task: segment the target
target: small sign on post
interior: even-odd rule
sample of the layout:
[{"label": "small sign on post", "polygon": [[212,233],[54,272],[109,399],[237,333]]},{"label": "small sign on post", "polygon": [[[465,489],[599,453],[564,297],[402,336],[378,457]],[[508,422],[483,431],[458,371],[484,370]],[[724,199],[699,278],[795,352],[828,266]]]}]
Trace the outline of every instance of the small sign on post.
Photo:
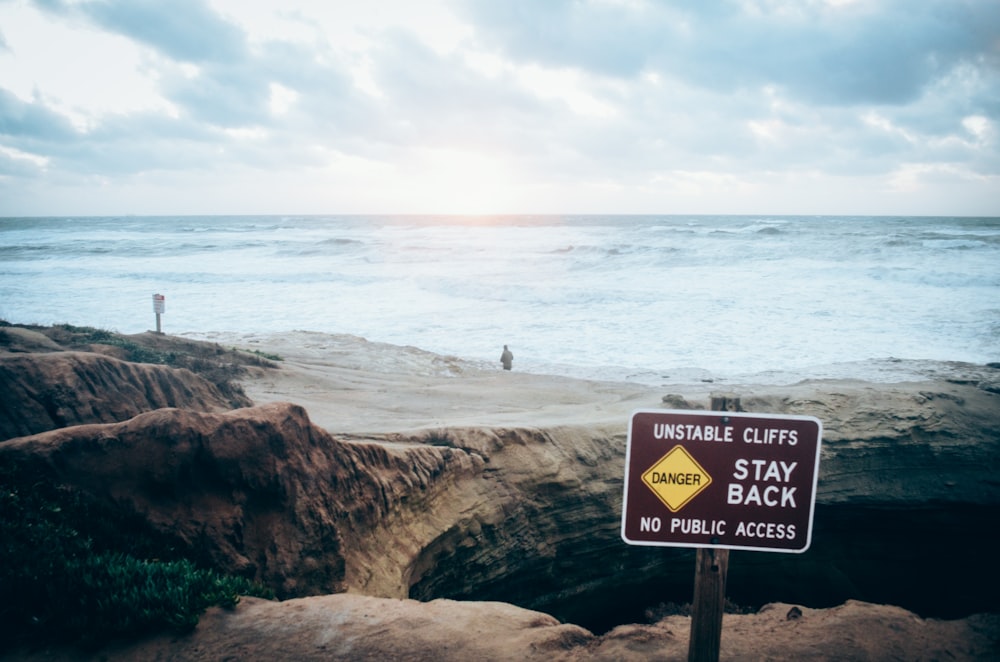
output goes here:
[{"label": "small sign on post", "polygon": [[621,531],[623,542],[638,545],[691,547],[698,548],[688,661],[718,661],[729,549],[800,553],[810,546],[823,424],[817,418],[806,416],[753,414],[724,411],[639,410],[633,413],[628,432]]},{"label": "small sign on post", "polygon": [[165,313],[165,296],[161,294],[153,294],[152,297],[156,323],[156,333],[161,335],[161,315]]}]

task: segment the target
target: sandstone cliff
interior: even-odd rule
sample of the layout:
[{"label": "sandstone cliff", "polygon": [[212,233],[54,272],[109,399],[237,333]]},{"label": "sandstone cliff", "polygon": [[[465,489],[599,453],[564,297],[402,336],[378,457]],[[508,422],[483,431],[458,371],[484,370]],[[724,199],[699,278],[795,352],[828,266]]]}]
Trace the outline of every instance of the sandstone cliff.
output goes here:
[{"label": "sandstone cliff", "polygon": [[344,555],[354,554],[354,544],[345,546],[344,539],[360,539],[390,516],[402,499],[437,490],[436,480],[470,471],[473,459],[448,449],[414,447],[402,451],[371,444],[344,444],[310,424],[305,411],[296,405],[274,405],[217,414],[162,408],[116,424],[75,426],[0,443],[1,460],[19,471],[78,489],[84,496],[141,516],[151,527],[174,538],[198,557],[227,572],[252,577],[272,586],[281,597],[343,591],[351,586]]},{"label": "sandstone cliff", "polygon": [[[598,636],[574,624],[563,624],[548,615],[499,602],[412,601],[341,594],[275,602],[248,598],[233,611],[210,609],[196,632],[185,637],[162,636],[101,651],[101,658],[113,662],[181,661],[186,662],[213,662],[224,659],[321,661],[336,660],[404,660],[411,662],[525,661],[546,662],[686,662],[691,618],[671,615],[653,624],[628,624]],[[833,609],[818,610],[777,603],[767,605],[754,615],[725,614],[720,647],[721,660],[769,660],[773,662],[865,662],[885,660],[927,661],[944,660],[985,662],[996,659],[1000,615],[979,615],[958,621],[925,620],[897,607],[851,601]],[[45,650],[26,655],[24,660],[78,660],[71,651]]]},{"label": "sandstone cliff", "polygon": [[[601,630],[632,609],[634,618],[657,600],[683,602],[689,594],[692,574],[689,551],[627,547],[618,537],[625,431],[564,427],[547,430],[457,428],[402,435],[336,437],[312,425],[301,406],[276,403],[219,414],[163,408],[117,424],[75,426],[0,443],[0,459],[135,513],[222,569],[264,581],[283,598],[343,591],[393,598],[449,598],[500,600],[548,611]],[[930,615],[959,616],[991,608],[999,574],[990,565],[981,569],[977,582],[968,583],[962,561],[966,551],[953,541],[993,520],[1000,494],[993,470],[1000,458],[994,395],[969,385],[943,385],[935,397],[899,395],[895,410],[925,411],[905,426],[897,416],[869,431],[878,442],[861,438],[846,424],[870,411],[864,387],[851,396],[840,386],[842,424],[834,424],[825,444],[813,549],[803,555],[734,553],[730,574],[730,596],[749,605],[781,600],[828,607],[851,598],[897,603]],[[952,424],[925,408],[930,401],[955,406],[962,401],[962,424]],[[806,401],[775,398],[771,410],[809,411]],[[864,449],[887,445],[878,455]]]},{"label": "sandstone cliff", "polygon": [[0,437],[5,439],[79,424],[123,421],[143,412],[164,407],[179,407],[196,410],[221,410],[229,408],[229,403],[213,386],[186,370],[176,370],[168,367],[133,363],[93,353],[75,352],[60,352],[48,354],[16,355],[0,356],[0,392],[3,396],[0,408]]},{"label": "sandstone cliff", "polygon": [[[49,327],[39,330],[0,325],[0,440],[81,424],[124,421],[140,413],[164,407],[176,407],[200,411],[220,411],[252,404],[246,396],[223,379],[211,381],[187,368],[227,373],[229,377],[239,374],[240,364],[261,362],[247,356],[224,351],[221,347],[167,338],[150,333],[129,337],[76,327]],[[138,362],[130,355],[138,353],[143,358],[155,359],[156,363]],[[177,365],[162,365],[169,361]]]},{"label": "sandstone cliff", "polygon": [[[618,536],[628,410],[658,404],[662,394],[624,387],[616,400],[609,385],[573,385],[545,398],[561,381],[526,375],[481,376],[450,365],[448,375],[380,376],[356,368],[332,370],[327,383],[308,372],[310,393],[322,392],[324,428],[316,426],[301,406],[279,401],[222,413],[220,401],[190,390],[201,406],[163,407],[155,397],[137,400],[138,415],[51,430],[0,442],[0,461],[131,514],[216,568],[264,581],[283,598],[345,592],[393,600],[363,607],[378,613],[404,603],[407,627],[433,616],[401,598],[500,601],[547,612],[600,634],[620,623],[640,623],[651,605],[690,600],[694,555],[689,550],[629,547]],[[945,378],[890,385],[820,380],[784,387],[741,387],[745,410],[818,415],[825,427],[813,548],[803,555],[733,553],[728,594],[738,603],[755,606],[778,601],[816,608],[857,600],[900,605],[926,616],[959,617],[992,610],[1000,576],[992,564],[979,565],[970,581],[965,540],[985,533],[1000,511],[1000,484],[993,474],[1000,458],[1000,397],[995,390],[996,369],[950,365]],[[85,372],[80,381],[103,398],[143,379],[103,357],[50,352],[31,354],[39,366],[54,356],[72,365],[114,366],[116,377],[107,381]],[[418,401],[469,420],[473,401],[486,425],[413,426],[405,422]],[[580,655],[598,645],[589,632],[578,627],[545,631]],[[703,385],[663,397],[670,407],[707,407]],[[338,402],[365,403],[365,419],[352,419],[351,432],[337,432]],[[267,373],[267,394],[281,397],[280,374],[297,371],[294,366]],[[652,637],[648,630],[625,633],[614,630],[630,650]],[[16,385],[32,374],[27,360],[6,383]],[[166,369],[189,386],[198,381],[177,370]],[[987,641],[996,639],[996,622],[986,620]],[[396,432],[361,432],[358,421],[373,428]],[[362,603],[337,603],[349,614]],[[25,361],[19,353],[0,357],[4,361]],[[273,607],[250,603],[253,613]],[[528,425],[497,425],[517,418]],[[209,622],[235,627],[213,616]]]}]

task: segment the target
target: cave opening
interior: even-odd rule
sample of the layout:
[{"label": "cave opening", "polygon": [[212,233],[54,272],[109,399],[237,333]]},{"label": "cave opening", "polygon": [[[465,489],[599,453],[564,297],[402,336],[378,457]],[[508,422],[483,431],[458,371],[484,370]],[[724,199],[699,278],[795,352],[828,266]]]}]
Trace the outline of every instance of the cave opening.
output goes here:
[{"label": "cave opening", "polygon": [[[816,609],[834,607],[851,600],[899,606],[925,618],[955,619],[995,610],[995,592],[1000,583],[1000,571],[994,563],[976,567],[976,581],[970,581],[966,546],[957,543],[963,535],[982,528],[984,522],[995,521],[996,510],[985,505],[937,505],[903,509],[879,507],[818,506],[811,548],[799,554],[734,550],[730,558],[726,594],[733,611],[755,612],[767,603],[782,602]],[[695,565],[694,549],[637,547],[614,541],[594,541],[592,549],[570,548],[545,558],[517,555],[507,571],[476,578],[484,569],[460,554],[443,561],[411,589],[410,597],[417,599],[498,600],[545,613],[601,635],[621,624],[654,622],[668,613],[681,613],[693,596]]]}]

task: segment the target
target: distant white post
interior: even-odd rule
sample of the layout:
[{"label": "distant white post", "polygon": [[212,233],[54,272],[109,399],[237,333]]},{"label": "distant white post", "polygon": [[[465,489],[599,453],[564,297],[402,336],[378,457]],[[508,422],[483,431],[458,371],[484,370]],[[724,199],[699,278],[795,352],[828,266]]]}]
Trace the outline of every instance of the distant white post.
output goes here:
[{"label": "distant white post", "polygon": [[153,294],[152,296],[154,313],[155,313],[156,325],[156,334],[162,334],[161,327],[161,316],[165,311],[165,296],[161,294]]}]

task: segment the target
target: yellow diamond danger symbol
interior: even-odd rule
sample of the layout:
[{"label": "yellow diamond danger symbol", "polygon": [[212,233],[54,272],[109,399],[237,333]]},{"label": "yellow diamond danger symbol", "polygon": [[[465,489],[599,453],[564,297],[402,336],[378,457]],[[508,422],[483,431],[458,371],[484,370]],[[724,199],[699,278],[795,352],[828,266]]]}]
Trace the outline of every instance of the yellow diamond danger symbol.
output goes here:
[{"label": "yellow diamond danger symbol", "polygon": [[711,483],[711,478],[682,445],[673,448],[642,475],[642,480],[668,508],[672,512],[677,512]]}]

